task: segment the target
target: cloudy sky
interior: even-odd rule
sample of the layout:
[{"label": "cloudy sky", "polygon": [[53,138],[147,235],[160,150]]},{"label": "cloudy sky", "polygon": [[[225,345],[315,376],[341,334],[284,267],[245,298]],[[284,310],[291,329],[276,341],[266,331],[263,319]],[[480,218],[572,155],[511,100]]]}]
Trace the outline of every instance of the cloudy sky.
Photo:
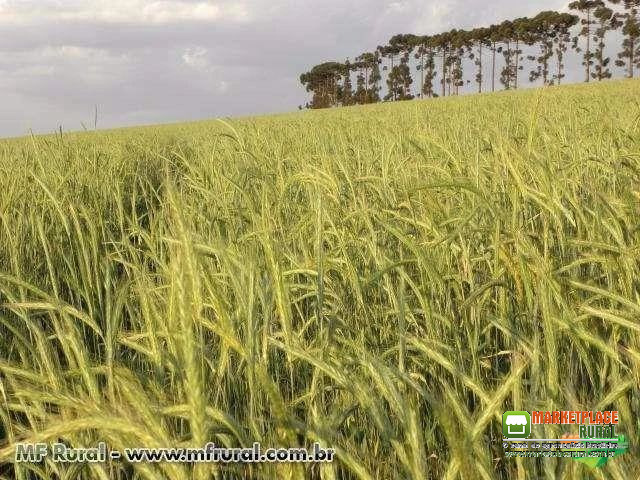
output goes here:
[{"label": "cloudy sky", "polygon": [[20,135],[29,131],[50,132],[62,125],[65,130],[79,130],[83,124],[93,127],[94,107],[98,105],[98,127],[134,125],[296,110],[307,98],[298,81],[299,74],[322,60],[344,60],[383,43],[395,33],[434,33],[453,27],[462,28],[494,23],[509,18],[532,15],[542,10],[564,8],[569,0],[321,0],[0,0],[0,136]]}]

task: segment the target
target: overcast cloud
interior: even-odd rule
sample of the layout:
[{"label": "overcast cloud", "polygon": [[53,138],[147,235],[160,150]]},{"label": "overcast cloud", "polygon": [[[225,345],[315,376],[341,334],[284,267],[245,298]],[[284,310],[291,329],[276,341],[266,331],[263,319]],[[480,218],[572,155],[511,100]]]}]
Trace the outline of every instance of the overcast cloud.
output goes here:
[{"label": "overcast cloud", "polygon": [[81,123],[92,126],[95,104],[99,110],[99,127],[172,122],[216,117],[291,111],[305,102],[306,96],[298,81],[299,73],[324,60],[344,60],[385,42],[395,33],[434,33],[453,27],[461,28],[491,24],[509,18],[531,15],[546,9],[562,10],[569,0],[539,0],[532,2],[509,0],[235,0],[56,0],[0,0],[0,136],[22,135],[30,130],[49,133],[61,125],[66,130],[82,129]]}]

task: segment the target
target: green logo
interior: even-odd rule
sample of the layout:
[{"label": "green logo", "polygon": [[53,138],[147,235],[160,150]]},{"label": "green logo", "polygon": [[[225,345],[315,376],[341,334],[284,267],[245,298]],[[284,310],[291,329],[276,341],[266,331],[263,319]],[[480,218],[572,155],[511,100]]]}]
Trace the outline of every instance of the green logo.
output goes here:
[{"label": "green logo", "polygon": [[[626,439],[624,435],[621,434],[617,436],[616,442],[603,442],[614,446],[613,448],[591,449],[586,449],[587,457],[576,458],[572,458],[577,461],[585,464],[592,468],[601,468],[606,465],[609,459],[623,454],[627,452],[629,447],[629,443]],[[595,444],[600,443],[596,441]]]},{"label": "green logo", "polygon": [[503,437],[511,439],[524,439],[529,437],[531,432],[531,418],[529,412],[523,411],[508,411],[503,414],[502,428],[503,426]]}]

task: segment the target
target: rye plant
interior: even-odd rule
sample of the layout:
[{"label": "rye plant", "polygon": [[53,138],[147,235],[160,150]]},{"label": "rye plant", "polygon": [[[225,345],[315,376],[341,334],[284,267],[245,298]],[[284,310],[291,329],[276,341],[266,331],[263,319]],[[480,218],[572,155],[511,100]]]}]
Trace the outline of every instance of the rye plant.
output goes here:
[{"label": "rye plant", "polygon": [[[0,478],[9,479],[440,479],[628,479],[637,474],[640,401],[640,135],[637,81],[359,107],[261,118],[7,140],[0,143]],[[631,451],[598,471],[564,459],[509,459],[503,455],[500,423],[503,410],[619,410],[621,432],[632,439]],[[63,441],[74,448],[106,442],[110,448],[202,446],[210,441],[222,446],[308,447],[314,442],[336,449],[337,461],[327,464],[267,464],[237,465],[133,464],[13,464],[16,442]],[[564,431],[547,425],[542,438],[558,438]]]}]

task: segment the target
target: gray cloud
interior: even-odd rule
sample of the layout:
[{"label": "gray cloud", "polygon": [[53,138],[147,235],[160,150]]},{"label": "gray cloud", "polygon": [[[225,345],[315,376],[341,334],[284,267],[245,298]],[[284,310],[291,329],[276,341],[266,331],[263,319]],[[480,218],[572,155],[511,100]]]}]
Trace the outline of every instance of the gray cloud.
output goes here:
[{"label": "gray cloud", "polygon": [[459,0],[325,0],[321,1],[275,0],[208,1],[200,0],[0,0],[0,97],[3,103],[0,113],[0,136],[25,134],[30,127],[37,132],[49,132],[61,125],[70,131],[92,122],[94,105],[99,105],[101,127],[108,127],[293,110],[306,99],[305,93],[298,81],[299,74],[319,61],[352,57],[385,42],[391,35],[402,32],[433,33],[452,27],[468,27],[493,23],[518,16],[532,15],[544,9],[563,9],[567,0],[541,0],[534,2]]}]

